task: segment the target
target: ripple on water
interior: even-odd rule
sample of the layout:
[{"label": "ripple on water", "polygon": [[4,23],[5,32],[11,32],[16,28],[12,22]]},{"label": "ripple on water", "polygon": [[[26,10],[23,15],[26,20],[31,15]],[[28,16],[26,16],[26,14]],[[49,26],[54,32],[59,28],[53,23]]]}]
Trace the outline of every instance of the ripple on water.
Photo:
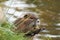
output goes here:
[{"label": "ripple on water", "polygon": [[55,38],[60,38],[60,35],[56,35],[46,34],[36,34],[33,38],[33,40],[44,40],[39,37],[42,37],[49,38],[47,37],[52,38],[54,39]]}]

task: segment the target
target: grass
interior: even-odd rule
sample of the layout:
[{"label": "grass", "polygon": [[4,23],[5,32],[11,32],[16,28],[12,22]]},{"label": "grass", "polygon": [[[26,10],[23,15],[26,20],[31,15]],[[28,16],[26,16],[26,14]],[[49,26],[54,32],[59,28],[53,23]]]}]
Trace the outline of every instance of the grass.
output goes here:
[{"label": "grass", "polygon": [[25,37],[23,37],[24,35],[24,33],[21,33],[18,35],[12,31],[11,32],[11,28],[14,26],[9,23],[3,23],[2,25],[1,23],[0,30],[0,40],[29,40]]},{"label": "grass", "polygon": [[[11,30],[13,27],[13,25],[9,23],[3,23],[1,24],[0,25],[0,40],[33,40],[29,37],[23,37],[24,35],[24,33],[20,33],[18,34],[14,32]],[[40,37],[45,40],[51,40],[51,38],[47,37],[49,38],[45,37],[47,38],[43,37]]]}]

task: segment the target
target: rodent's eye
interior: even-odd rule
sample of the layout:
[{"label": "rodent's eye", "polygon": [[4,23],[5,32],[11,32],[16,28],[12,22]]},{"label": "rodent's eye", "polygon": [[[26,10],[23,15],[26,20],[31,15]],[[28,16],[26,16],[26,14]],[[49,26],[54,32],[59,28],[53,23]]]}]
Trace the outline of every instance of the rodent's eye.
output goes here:
[{"label": "rodent's eye", "polygon": [[25,15],[24,18],[27,18],[28,16],[29,15]]}]

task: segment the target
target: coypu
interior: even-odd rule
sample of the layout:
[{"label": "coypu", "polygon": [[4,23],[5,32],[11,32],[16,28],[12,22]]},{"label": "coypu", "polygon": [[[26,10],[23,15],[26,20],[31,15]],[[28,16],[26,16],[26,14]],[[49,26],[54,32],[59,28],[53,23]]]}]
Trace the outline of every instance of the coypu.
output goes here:
[{"label": "coypu", "polygon": [[37,19],[38,21],[38,17],[35,15],[30,13],[30,14],[23,15],[25,16],[22,18],[18,18],[14,23],[16,27],[14,30],[20,32],[24,32],[25,33],[29,31],[34,30],[37,25],[36,24]]}]

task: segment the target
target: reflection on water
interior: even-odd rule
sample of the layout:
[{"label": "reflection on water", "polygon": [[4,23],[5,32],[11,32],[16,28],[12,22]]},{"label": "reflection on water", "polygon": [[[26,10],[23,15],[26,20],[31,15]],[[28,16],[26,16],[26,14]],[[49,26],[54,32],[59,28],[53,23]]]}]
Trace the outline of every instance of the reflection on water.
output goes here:
[{"label": "reflection on water", "polygon": [[41,37],[43,37],[48,38],[48,37],[52,39],[55,39],[60,38],[60,35],[56,35],[46,34],[36,34],[33,39],[34,40],[40,40],[38,39],[43,40]]},{"label": "reflection on water", "polygon": [[56,35],[46,34],[40,34],[40,36],[48,37],[57,38],[55,37],[60,37],[60,35]]}]

